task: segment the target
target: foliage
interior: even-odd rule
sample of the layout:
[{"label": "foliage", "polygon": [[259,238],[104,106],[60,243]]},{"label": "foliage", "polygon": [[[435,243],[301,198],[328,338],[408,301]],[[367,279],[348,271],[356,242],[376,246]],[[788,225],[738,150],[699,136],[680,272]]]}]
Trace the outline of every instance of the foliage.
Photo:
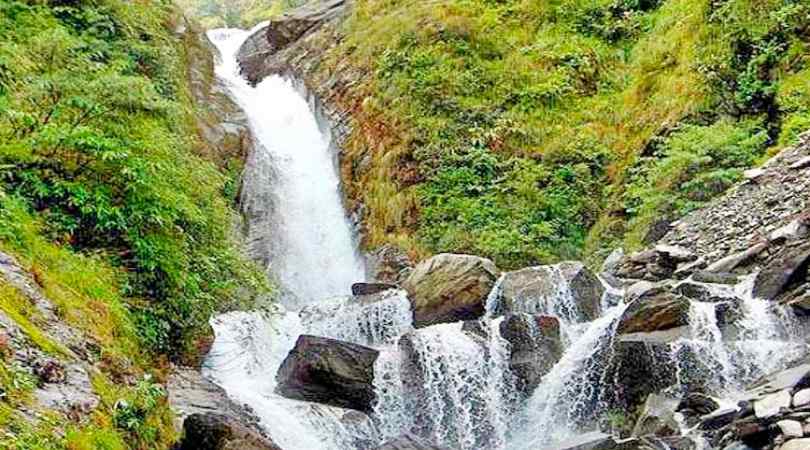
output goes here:
[{"label": "foliage", "polygon": [[4,92],[0,99],[0,179],[17,208],[28,209],[40,218],[42,234],[75,250],[93,253],[126,270],[127,277],[118,284],[135,316],[139,338],[157,351],[179,354],[193,350],[195,338],[206,333],[206,321],[215,310],[246,301],[240,286],[261,288],[261,277],[240,256],[230,235],[231,211],[223,193],[226,178],[212,164],[195,156],[192,123],[180,44],[165,28],[172,17],[171,5],[163,1],[133,2],[107,0],[89,3],[44,5],[39,3],[7,2],[0,5],[0,31],[5,36],[0,46]]},{"label": "foliage", "polygon": [[248,28],[278,15],[285,10],[303,4],[306,0],[178,0],[178,3],[188,15],[199,21],[205,28],[236,27]]},{"label": "foliage", "polygon": [[[466,0],[439,2],[359,0],[343,29],[346,37],[330,54],[320,71],[339,70],[347,59],[374,74],[369,82],[350,88],[349,100],[363,126],[355,129],[346,153],[348,172],[357,182],[348,184],[349,194],[370,206],[365,225],[371,246],[392,242],[419,254],[441,251],[472,251],[493,257],[505,268],[569,257],[582,250],[593,255],[629,234],[638,235],[650,218],[634,218],[641,210],[634,199],[643,183],[635,174],[648,170],[649,158],[638,158],[674,131],[695,125],[737,136],[749,135],[754,143],[745,150],[760,155],[768,146],[789,144],[808,124],[808,4],[800,0],[661,0],[563,0],[554,2]],[[735,178],[738,170],[755,162],[747,157],[743,166],[715,157],[700,169],[700,178],[657,188],[690,190],[681,199],[717,194]],[[674,164],[674,157],[660,150],[661,170]],[[475,169],[483,158],[491,162],[483,173]],[[573,172],[575,182],[567,182],[563,172]],[[676,206],[672,212],[686,211],[688,206]],[[385,215],[374,209],[387,208]]]}]

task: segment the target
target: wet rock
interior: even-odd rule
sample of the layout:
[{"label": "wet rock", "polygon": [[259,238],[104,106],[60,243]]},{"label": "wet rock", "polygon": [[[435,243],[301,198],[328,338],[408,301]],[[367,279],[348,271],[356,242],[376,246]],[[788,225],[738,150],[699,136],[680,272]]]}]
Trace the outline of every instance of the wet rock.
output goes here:
[{"label": "wet rock", "polygon": [[740,417],[739,409],[733,408],[725,408],[727,409],[718,410],[701,417],[700,422],[700,430],[718,430],[730,424]]},{"label": "wet rock", "polygon": [[403,288],[408,292],[413,308],[415,327],[422,327],[438,323],[477,319],[484,314],[486,300],[498,277],[499,273],[493,262],[487,259],[469,255],[441,254],[420,263],[403,283]]},{"label": "wet rock", "polygon": [[601,269],[603,273],[613,275],[625,256],[623,248],[616,248],[611,252],[603,262]]},{"label": "wet rock", "polygon": [[673,292],[693,300],[704,302],[709,302],[713,303],[725,301],[735,297],[733,289],[729,286],[704,283],[692,281],[685,281],[680,283],[673,288]]},{"label": "wet rock", "polygon": [[[578,322],[595,320],[601,313],[600,308],[604,287],[598,278],[594,275],[581,262],[563,262],[556,265],[532,267],[506,273],[502,282],[499,306],[499,313],[520,312],[535,314],[555,314],[569,320]],[[554,310],[555,303],[561,306]]]},{"label": "wet rock", "polygon": [[769,395],[754,401],[754,406],[755,416],[760,419],[768,418],[779,415],[783,409],[789,408],[791,403],[791,395],[786,389]]},{"label": "wet rock", "polygon": [[697,392],[690,392],[683,398],[677,408],[678,411],[682,411],[686,409],[693,411],[698,414],[702,415],[706,415],[711,413],[719,408],[718,402],[711,397],[705,394]]},{"label": "wet rock", "polygon": [[736,285],[739,281],[739,277],[733,273],[725,272],[718,272],[698,271],[692,275],[692,280],[697,282],[714,284],[731,285]]},{"label": "wet rock", "polygon": [[779,256],[770,261],[766,267],[757,275],[752,294],[756,297],[770,300],[775,298],[786,290],[792,284],[806,281],[810,262],[810,242],[793,247],[787,247],[781,251]]},{"label": "wet rock", "polygon": [[225,415],[212,413],[201,414],[196,413],[187,417],[183,423],[183,437],[177,446],[178,450],[229,450],[233,449],[248,450],[282,450],[268,438],[240,424],[231,417]]},{"label": "wet rock", "polygon": [[387,442],[376,448],[373,450],[447,450],[446,448],[433,444],[431,444],[414,435],[409,434]]},{"label": "wet rock", "polygon": [[803,428],[801,423],[797,421],[793,420],[781,420],[776,423],[776,425],[779,429],[784,437],[788,439],[797,438],[803,437]]},{"label": "wet rock", "polygon": [[508,315],[500,325],[500,332],[503,338],[510,343],[510,367],[518,382],[518,389],[525,394],[533,392],[540,382],[542,377],[547,374],[560,358],[563,350],[560,338],[560,329],[559,322],[556,318],[547,316],[533,316],[526,314],[521,313]]},{"label": "wet rock", "polygon": [[617,331],[620,334],[660,331],[688,325],[689,302],[686,298],[670,293],[663,292],[645,295],[633,301],[625,311],[621,318]]},{"label": "wet rock", "polygon": [[386,283],[354,283],[351,288],[352,290],[352,294],[356,296],[361,296],[377,294],[391,289],[397,289],[397,286],[392,284]]},{"label": "wet rock", "polygon": [[632,432],[632,436],[643,436],[647,435],[664,436],[671,436],[677,434],[680,428],[674,417],[674,415],[679,404],[679,400],[670,396],[658,394],[650,394],[645,401],[638,419]]},{"label": "wet rock", "polygon": [[374,375],[374,364],[380,352],[371,348],[327,338],[306,335],[302,335],[282,364],[276,377],[278,382],[277,393],[285,397],[364,411],[371,411],[375,398],[373,383]]},{"label": "wet rock", "polygon": [[413,268],[413,264],[407,254],[400,249],[391,245],[385,245],[368,254],[366,258],[369,279],[378,282],[392,284],[401,284],[407,277]]},{"label": "wet rock", "polygon": [[650,394],[661,392],[676,383],[676,372],[674,364],[670,358],[670,337],[661,337],[652,334],[638,334],[631,336],[621,336],[614,345],[614,350],[607,372],[607,379],[615,380],[616,384],[614,391],[609,393],[616,397],[611,400],[612,408],[633,411],[642,404]]}]

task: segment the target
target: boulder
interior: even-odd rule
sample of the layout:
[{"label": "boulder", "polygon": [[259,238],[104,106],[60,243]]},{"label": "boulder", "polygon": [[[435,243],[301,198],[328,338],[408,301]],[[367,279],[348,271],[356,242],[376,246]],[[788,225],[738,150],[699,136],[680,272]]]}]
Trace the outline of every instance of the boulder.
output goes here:
[{"label": "boulder", "polygon": [[559,321],[553,317],[518,313],[508,315],[500,325],[500,332],[502,336],[510,345],[510,368],[517,379],[517,388],[525,394],[531,394],[539,384],[543,376],[549,372],[562,355],[563,349],[560,337],[560,330]]},{"label": "boulder", "polygon": [[620,320],[617,330],[619,334],[660,331],[667,330],[687,325],[690,305],[688,299],[673,293],[664,292],[658,293],[654,292],[650,295],[645,295],[635,300],[627,307]]},{"label": "boulder", "polygon": [[647,435],[664,436],[672,436],[678,433],[680,428],[674,416],[679,403],[678,399],[665,395],[654,393],[648,396],[643,406],[638,419],[632,432],[632,436],[643,436]]},{"label": "boulder", "polygon": [[666,338],[661,339],[653,334],[638,334],[631,336],[620,336],[614,344],[614,351],[604,379],[615,380],[615,389],[609,393],[616,397],[611,400],[611,408],[629,411],[635,411],[647,398],[651,394],[663,391],[677,382],[675,365],[669,357],[670,353],[670,339]]},{"label": "boulder", "polygon": [[446,450],[446,448],[437,445],[431,444],[412,434],[410,434],[388,441],[373,450]]},{"label": "boulder", "polygon": [[305,335],[298,338],[295,346],[284,360],[277,374],[278,385],[275,392],[285,397],[364,411],[371,411],[375,400],[373,383],[374,377],[374,364],[380,352],[371,348],[327,338]]},{"label": "boulder", "polygon": [[758,273],[754,282],[753,295],[758,298],[770,300],[775,298],[780,294],[786,291],[791,284],[806,282],[810,263],[810,241],[803,244],[792,247],[785,247],[778,256],[771,260],[762,271]]},{"label": "boulder", "polygon": [[692,280],[697,282],[714,284],[733,285],[737,284],[739,281],[739,277],[733,273],[725,272],[719,272],[697,271],[692,276]]},{"label": "boulder", "polygon": [[351,288],[353,296],[361,296],[377,294],[385,291],[398,288],[395,284],[384,283],[354,283]]},{"label": "boulder", "polygon": [[778,450],[810,450],[810,438],[802,438],[800,439],[793,439],[783,444]]},{"label": "boulder", "polygon": [[760,419],[765,419],[779,415],[783,409],[789,408],[791,403],[792,398],[788,390],[784,390],[768,395],[760,399],[754,401],[754,408],[755,416]]},{"label": "boulder", "polygon": [[709,265],[705,270],[705,272],[714,273],[727,273],[732,271],[737,267],[746,265],[754,258],[769,248],[769,242],[760,242],[753,245],[747,249],[727,256]]},{"label": "boulder", "polygon": [[801,407],[810,404],[810,389],[802,389],[793,394],[792,403],[793,407]]},{"label": "boulder", "polygon": [[565,320],[578,322],[591,321],[599,317],[601,313],[601,300],[605,289],[600,280],[580,262],[565,262],[554,265],[531,267],[503,274],[498,313],[522,312],[532,314],[553,314]]},{"label": "boulder", "polygon": [[403,287],[409,294],[413,306],[414,322],[415,327],[422,327],[438,323],[477,319],[483,315],[487,298],[499,276],[499,272],[491,260],[469,255],[440,254],[418,264],[403,283]]},{"label": "boulder", "polygon": [[269,43],[269,48],[272,53],[278,52],[307,34],[313,31],[322,24],[339,16],[345,11],[346,5],[345,0],[318,0],[293,10],[270,22],[267,27],[266,38]]},{"label": "boulder", "polygon": [[673,292],[693,300],[704,302],[709,302],[714,303],[726,301],[735,297],[733,288],[726,285],[721,285],[705,283],[687,280],[678,284],[673,288]]},{"label": "boulder", "polygon": [[698,392],[690,392],[683,398],[677,408],[677,411],[683,412],[687,410],[695,414],[702,415],[707,415],[713,412],[719,408],[719,403],[711,397],[705,394]]},{"label": "boulder", "polygon": [[393,284],[401,284],[406,279],[413,267],[413,263],[405,252],[398,248],[390,245],[385,245],[366,255],[367,268],[369,279],[377,282]]},{"label": "boulder", "polygon": [[801,423],[797,421],[793,420],[781,420],[776,423],[776,425],[779,429],[784,437],[790,439],[803,437],[803,428]]},{"label": "boulder", "polygon": [[685,276],[691,271],[701,267],[704,263],[693,264],[699,257],[691,251],[682,247],[669,245],[658,245],[651,249],[641,251],[624,258],[617,266],[614,274],[623,278],[642,279],[650,281],[656,281],[671,278],[677,269],[681,268],[681,274]]},{"label": "boulder", "polygon": [[268,438],[242,425],[231,417],[225,415],[212,413],[196,413],[188,416],[183,423],[183,438],[177,445],[177,450],[228,450],[232,449],[249,450],[282,450]]}]

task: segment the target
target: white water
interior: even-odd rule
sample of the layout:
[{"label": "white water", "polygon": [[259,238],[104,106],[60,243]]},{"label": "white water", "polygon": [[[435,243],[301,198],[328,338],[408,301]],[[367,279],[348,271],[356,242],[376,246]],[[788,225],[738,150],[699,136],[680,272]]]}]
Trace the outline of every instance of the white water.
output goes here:
[{"label": "white water", "polygon": [[[486,302],[486,315],[477,331],[462,331],[462,323],[442,324],[418,330],[412,329],[410,303],[403,291],[389,291],[374,303],[343,297],[352,283],[364,279],[364,268],[341,204],[338,178],[327,131],[320,129],[312,110],[290,82],[274,76],[251,88],[237,73],[235,53],[250,32],[218,29],[208,34],[222,54],[216,72],[247,115],[258,144],[244,178],[249,188],[242,195],[250,217],[266,227],[256,234],[260,253],[267,253],[268,272],[277,278],[284,291],[281,310],[272,313],[240,312],[225,314],[211,321],[217,337],[206,363],[205,374],[223,387],[234,400],[251,406],[274,441],[286,450],[339,450],[360,448],[360,442],[373,445],[408,432],[414,432],[458,450],[530,450],[547,448],[581,433],[580,423],[593,424],[606,411],[605,397],[614,386],[606,378],[617,323],[626,307],[620,300],[622,293],[612,288],[603,296],[602,317],[586,323],[567,283],[556,267],[539,267],[557,280],[551,293],[519,302],[525,313],[554,315],[560,319],[565,352],[528,400],[521,404],[515,392],[515,381],[509,369],[509,345],[499,334],[500,319],[496,317],[503,279],[499,280]],[[671,345],[685,383],[686,376],[704,378],[713,392],[730,398],[751,379],[778,367],[801,350],[786,311],[752,297],[747,283],[738,290],[742,318],[737,321],[737,334],[730,339],[718,323],[714,304],[692,302],[688,335]],[[285,399],[275,394],[275,374],[300,334],[313,334],[375,347],[382,353],[376,362],[374,385],[378,400],[370,420],[345,420],[346,410]],[[701,367],[681,365],[683,351],[696,355]]]}]

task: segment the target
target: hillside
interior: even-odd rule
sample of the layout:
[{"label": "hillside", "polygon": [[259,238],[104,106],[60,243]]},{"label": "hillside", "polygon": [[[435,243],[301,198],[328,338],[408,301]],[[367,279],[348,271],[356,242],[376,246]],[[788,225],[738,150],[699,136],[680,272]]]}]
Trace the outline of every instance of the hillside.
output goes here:
[{"label": "hillside", "polygon": [[[205,121],[208,113],[194,101],[188,74],[196,57],[211,64],[210,48],[201,47],[170,1],[6,1],[0,3],[0,208],[0,410],[0,447],[6,449],[167,449],[177,437],[163,385],[171,362],[198,362],[212,338],[208,320],[217,311],[248,305],[269,288],[263,274],[244,258],[233,230],[235,186],[244,155],[223,143],[206,141],[214,125]],[[197,77],[195,88],[212,82],[213,73]]]},{"label": "hillside", "polygon": [[458,0],[439,2],[365,0],[351,3],[339,21],[326,24],[279,53],[272,63],[245,61],[248,75],[255,79],[290,65],[317,94],[346,113],[352,129],[341,161],[346,194],[354,211],[361,212],[366,242],[371,248],[393,243],[419,258],[441,252],[473,253],[491,257],[506,268],[573,257],[600,258],[619,243],[634,249],[661,236],[670,221],[701,205],[742,178],[742,172],[795,140],[798,133],[810,126],[808,94],[810,84],[808,10],[806,2],[790,0],[759,1],[741,0],[590,1],[568,0],[550,2]]}]

